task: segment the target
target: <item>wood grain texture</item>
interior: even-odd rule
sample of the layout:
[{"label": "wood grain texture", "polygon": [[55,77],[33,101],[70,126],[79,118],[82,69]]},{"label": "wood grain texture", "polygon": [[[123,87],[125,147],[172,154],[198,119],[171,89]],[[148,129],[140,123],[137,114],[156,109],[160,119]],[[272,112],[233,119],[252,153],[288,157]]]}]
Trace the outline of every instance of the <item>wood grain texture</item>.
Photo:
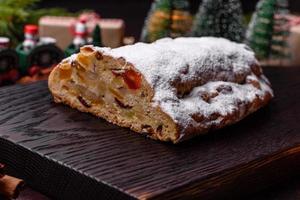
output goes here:
[{"label": "wood grain texture", "polygon": [[115,126],[88,114],[80,113],[65,106],[53,103],[45,82],[24,86],[17,86],[0,89],[0,162],[7,164],[9,172],[26,180],[31,186],[52,197],[59,199],[113,199],[166,199],[231,197],[231,198],[266,187],[278,181],[292,173],[300,167],[300,106],[298,102],[300,98],[300,69],[294,68],[269,68],[265,70],[273,85],[276,97],[268,106],[253,114],[237,124],[205,136],[177,145],[162,143],[145,138],[126,129]]},{"label": "wood grain texture", "polygon": [[[258,193],[247,196],[249,197],[245,197],[242,199],[249,200],[295,200],[300,199],[300,183],[299,176],[297,176],[292,179],[289,179],[288,182],[284,182],[278,185],[276,185],[265,190],[261,191]],[[50,200],[49,198],[30,188],[27,188],[23,191],[21,191],[20,196],[16,199],[19,200]]]},{"label": "wood grain texture", "polygon": [[295,177],[287,182],[285,182],[279,185],[277,185],[261,192],[260,192],[257,194],[252,195],[248,198],[245,200],[299,200],[300,198],[300,179],[299,175],[298,177]]},{"label": "wood grain texture", "polygon": [[28,187],[27,187],[23,190],[22,190],[18,198],[16,199],[19,200],[49,200],[51,199],[47,197],[42,194],[41,194],[38,192]]}]

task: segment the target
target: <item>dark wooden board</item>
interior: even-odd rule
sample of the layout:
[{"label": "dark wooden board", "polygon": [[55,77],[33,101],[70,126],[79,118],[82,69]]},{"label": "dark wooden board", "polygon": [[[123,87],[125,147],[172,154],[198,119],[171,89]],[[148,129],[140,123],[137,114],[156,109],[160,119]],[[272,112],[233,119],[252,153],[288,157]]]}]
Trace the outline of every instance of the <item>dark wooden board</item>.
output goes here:
[{"label": "dark wooden board", "polygon": [[[275,186],[251,195],[242,198],[245,200],[296,200],[300,199],[300,183],[299,176],[297,176],[287,182],[284,182],[280,184]],[[28,187],[21,191],[21,192],[17,200],[50,200],[49,198],[32,189]]]},{"label": "dark wooden board", "polygon": [[0,89],[0,162],[7,164],[9,173],[25,179],[29,185],[51,197],[60,199],[150,199],[215,198],[230,198],[253,192],[285,179],[289,175],[300,169],[300,68],[269,68],[265,70],[273,85],[276,97],[271,104],[243,120],[237,124],[211,134],[178,145],[168,144],[150,140],[140,135],[132,133],[127,129],[118,127],[88,114],[81,113],[66,106],[53,103],[45,82],[24,86],[16,86]]},{"label": "dark wooden board", "polygon": [[295,177],[287,182],[284,182],[280,184],[273,187],[271,187],[266,190],[260,192],[256,194],[250,195],[249,198],[244,199],[247,200],[299,200],[300,198],[300,176],[295,176]]}]

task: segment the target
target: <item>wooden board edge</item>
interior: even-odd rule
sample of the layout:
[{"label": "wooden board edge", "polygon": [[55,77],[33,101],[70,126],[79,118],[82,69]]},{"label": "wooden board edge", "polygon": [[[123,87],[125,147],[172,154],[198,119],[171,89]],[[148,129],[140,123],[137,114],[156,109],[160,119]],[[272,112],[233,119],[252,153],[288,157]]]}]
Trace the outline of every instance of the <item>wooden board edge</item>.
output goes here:
[{"label": "wooden board edge", "polygon": [[7,167],[7,173],[25,180],[26,184],[45,195],[55,199],[70,199],[77,200],[83,199],[96,200],[100,197],[104,200],[120,199],[129,200],[136,199],[136,198],[115,187],[111,186],[106,183],[98,181],[75,170],[39,154],[31,151],[23,146],[14,144],[14,143],[6,139],[0,137],[0,162],[5,164]]},{"label": "wooden board edge", "polygon": [[204,180],[193,180],[177,188],[159,193],[155,194],[146,194],[138,197],[140,199],[153,199],[157,200],[170,199],[232,199],[244,197],[280,183],[280,182],[289,180],[292,176],[299,175],[300,161],[300,143],[299,145],[273,154],[273,155],[239,166],[233,168],[225,171],[220,174],[215,174]]}]

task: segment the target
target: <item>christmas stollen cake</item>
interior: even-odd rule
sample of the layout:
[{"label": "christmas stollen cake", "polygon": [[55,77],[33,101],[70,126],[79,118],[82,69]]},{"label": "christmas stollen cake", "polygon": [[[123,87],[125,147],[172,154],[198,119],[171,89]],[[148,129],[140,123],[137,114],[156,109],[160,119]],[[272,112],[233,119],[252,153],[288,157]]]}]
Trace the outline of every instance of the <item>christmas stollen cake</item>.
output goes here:
[{"label": "christmas stollen cake", "polygon": [[60,102],[84,112],[88,112],[120,126],[127,127],[137,132],[145,134],[154,139],[165,141],[179,142],[197,135],[235,123],[267,104],[273,96],[269,81],[264,75],[252,51],[245,45],[232,42],[222,38],[205,37],[201,38],[181,38],[173,39],[165,38],[151,44],[139,43],[114,49],[89,46],[82,47],[79,53],[64,60],[51,72],[49,79],[49,87],[54,97],[55,102]]}]

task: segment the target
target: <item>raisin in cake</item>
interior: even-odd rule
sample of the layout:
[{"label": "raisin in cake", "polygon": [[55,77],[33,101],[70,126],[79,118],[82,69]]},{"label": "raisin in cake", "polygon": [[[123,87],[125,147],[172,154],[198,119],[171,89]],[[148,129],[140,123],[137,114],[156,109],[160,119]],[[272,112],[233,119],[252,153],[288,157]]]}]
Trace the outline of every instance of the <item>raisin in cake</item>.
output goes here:
[{"label": "raisin in cake", "polygon": [[64,60],[53,70],[49,78],[49,86],[55,101],[63,103],[84,112],[88,112],[120,126],[127,127],[137,132],[146,134],[152,138],[176,143],[185,139],[217,129],[236,122],[267,104],[273,96],[269,81],[264,75],[252,51],[245,45],[232,42],[225,39],[209,37],[193,38],[163,39],[151,44],[139,43],[114,49],[89,46],[82,47],[79,53]]}]

